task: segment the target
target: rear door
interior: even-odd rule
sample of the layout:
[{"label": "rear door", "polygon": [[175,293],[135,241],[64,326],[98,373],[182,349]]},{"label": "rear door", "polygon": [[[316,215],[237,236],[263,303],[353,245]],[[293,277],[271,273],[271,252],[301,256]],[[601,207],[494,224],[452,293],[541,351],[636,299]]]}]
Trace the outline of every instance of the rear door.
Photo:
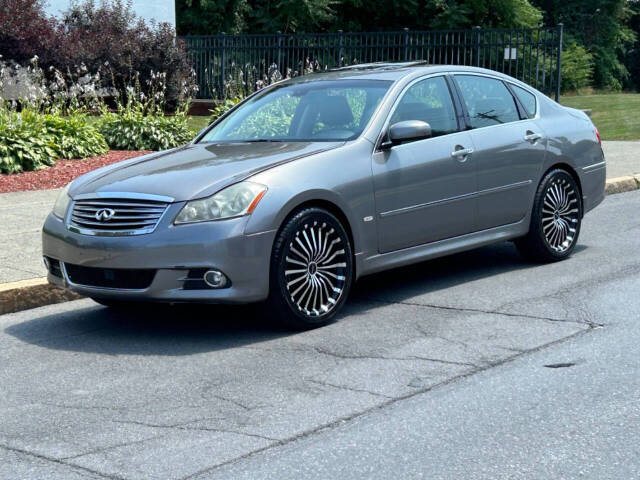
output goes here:
[{"label": "rear door", "polygon": [[[546,140],[542,131],[535,119],[535,112],[528,113],[521,102],[517,101],[513,90],[500,79],[483,75],[467,74],[456,74],[454,78],[461,97],[475,151],[473,159],[477,169],[478,192],[477,197],[477,229],[482,230],[516,222],[524,218],[531,207],[532,198],[537,186],[535,182],[538,177],[546,155]],[[535,108],[535,96],[533,99],[534,107],[531,107],[530,99],[523,96],[529,109]]]},{"label": "rear door", "polygon": [[380,252],[387,252],[456,236],[471,232],[475,229],[475,206],[476,176],[470,133],[461,131],[449,84],[443,75],[418,80],[406,88],[393,110],[385,128],[397,122],[409,120],[421,120],[430,124],[434,136],[430,138],[394,146],[387,150],[379,150],[374,153],[372,166],[374,182]]}]

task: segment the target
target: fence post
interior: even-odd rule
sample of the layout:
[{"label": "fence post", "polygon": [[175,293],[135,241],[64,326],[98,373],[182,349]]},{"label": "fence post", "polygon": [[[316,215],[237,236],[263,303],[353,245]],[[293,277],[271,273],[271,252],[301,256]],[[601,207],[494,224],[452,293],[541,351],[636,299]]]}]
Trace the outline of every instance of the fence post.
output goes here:
[{"label": "fence post", "polygon": [[221,72],[220,91],[223,99],[226,95],[225,88],[226,66],[226,36],[225,32],[222,32],[222,43],[221,66]]},{"label": "fence post", "polygon": [[343,49],[343,30],[338,30],[339,38],[339,43],[338,41],[339,46],[338,53],[338,67],[342,67]]},{"label": "fence post", "polygon": [[558,24],[559,30],[559,40],[558,45],[557,64],[556,69],[557,67],[557,82],[556,86],[555,99],[558,103],[560,99],[562,75],[561,72],[562,60],[563,38],[563,27],[564,27],[563,23]]},{"label": "fence post", "polygon": [[475,26],[474,29],[475,33],[476,53],[476,67],[480,67],[481,36],[481,27],[479,26]]},{"label": "fence post", "polygon": [[281,47],[282,33],[281,31],[277,31],[276,35],[277,49],[277,70],[282,73],[281,66]]},{"label": "fence post", "polygon": [[404,60],[407,61],[408,59],[409,36],[409,31],[408,27],[403,29],[404,33]]}]

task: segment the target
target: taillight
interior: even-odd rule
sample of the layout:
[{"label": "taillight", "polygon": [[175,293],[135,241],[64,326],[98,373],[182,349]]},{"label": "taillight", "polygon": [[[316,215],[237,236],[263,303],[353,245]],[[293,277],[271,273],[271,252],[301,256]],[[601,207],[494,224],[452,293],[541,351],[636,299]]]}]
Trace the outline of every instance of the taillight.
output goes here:
[{"label": "taillight", "polygon": [[598,127],[594,127],[595,134],[598,142],[601,146],[602,144],[602,142],[600,134],[597,128]]}]

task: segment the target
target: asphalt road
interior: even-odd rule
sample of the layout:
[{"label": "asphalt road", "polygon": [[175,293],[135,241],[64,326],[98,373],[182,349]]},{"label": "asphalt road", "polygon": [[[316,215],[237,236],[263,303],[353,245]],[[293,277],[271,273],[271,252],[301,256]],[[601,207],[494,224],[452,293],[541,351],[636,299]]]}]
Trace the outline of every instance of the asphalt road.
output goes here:
[{"label": "asphalt road", "polygon": [[640,315],[640,191],[608,197],[604,204],[586,218],[578,248],[571,260],[544,266],[525,263],[508,243],[369,277],[359,283],[340,322],[312,332],[292,333],[264,324],[259,308],[181,307],[116,314],[85,300],[0,317],[0,478],[225,478],[382,478],[568,478],[638,478],[640,471],[640,383],[638,322]]}]

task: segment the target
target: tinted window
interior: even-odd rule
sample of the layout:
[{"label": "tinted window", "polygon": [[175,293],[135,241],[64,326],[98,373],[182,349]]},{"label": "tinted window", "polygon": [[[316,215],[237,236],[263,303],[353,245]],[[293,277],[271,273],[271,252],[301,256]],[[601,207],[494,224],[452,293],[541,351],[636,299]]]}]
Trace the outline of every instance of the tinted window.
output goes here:
[{"label": "tinted window", "polygon": [[391,82],[375,80],[340,80],[336,81],[322,81],[285,84],[270,89],[250,99],[209,131],[203,138],[202,142],[291,141],[323,141],[346,140],[357,138],[361,133],[389,88]]},{"label": "tinted window", "polygon": [[462,93],[463,99],[469,114],[472,128],[479,128],[511,122],[520,120],[514,99],[508,89],[501,81],[487,77],[459,75],[455,77]]},{"label": "tinted window", "polygon": [[536,100],[535,96],[526,90],[518,86],[512,85],[512,89],[525,109],[527,116],[530,118],[534,117],[536,113]]},{"label": "tinted window", "polygon": [[420,120],[428,123],[432,129],[433,136],[443,135],[457,131],[457,120],[450,93],[444,77],[436,77],[423,80],[411,86],[404,94],[390,120],[390,124],[410,120]]}]

